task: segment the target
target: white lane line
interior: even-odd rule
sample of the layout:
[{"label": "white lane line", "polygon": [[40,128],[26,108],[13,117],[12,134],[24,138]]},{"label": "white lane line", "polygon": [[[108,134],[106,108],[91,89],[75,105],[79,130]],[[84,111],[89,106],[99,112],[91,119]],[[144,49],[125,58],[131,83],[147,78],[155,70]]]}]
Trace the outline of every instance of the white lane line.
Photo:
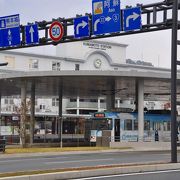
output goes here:
[{"label": "white lane line", "polygon": [[73,180],[86,180],[101,179],[106,178],[117,177],[121,177],[132,176],[143,175],[156,174],[167,173],[176,172],[180,172],[179,168],[178,170],[172,170],[158,171],[147,172],[137,173],[124,174],[114,175],[101,176],[93,177],[84,178],[76,179],[70,179]]},{"label": "white lane line", "polygon": [[[44,160],[52,160],[52,158],[34,158],[30,159],[26,158],[28,159],[24,159],[20,158],[22,159],[7,160],[0,160],[0,164],[3,163],[17,162],[29,161],[33,161]],[[66,159],[69,157],[60,157],[60,159]],[[56,158],[57,160],[57,157]]]},{"label": "white lane line", "polygon": [[100,161],[104,161],[115,160],[112,158],[108,158],[106,159],[95,159],[85,160],[81,160],[67,161],[59,161],[49,162],[45,162],[45,164],[59,164],[68,163],[81,162],[91,162]]}]

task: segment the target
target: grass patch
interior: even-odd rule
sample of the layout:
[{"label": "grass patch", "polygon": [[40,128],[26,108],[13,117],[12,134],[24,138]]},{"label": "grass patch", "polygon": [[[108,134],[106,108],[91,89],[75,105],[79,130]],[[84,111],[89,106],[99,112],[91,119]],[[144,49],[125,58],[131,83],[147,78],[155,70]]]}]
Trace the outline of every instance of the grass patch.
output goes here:
[{"label": "grass patch", "polygon": [[[46,148],[48,147],[39,148],[35,147],[29,148],[22,148],[18,147],[20,148],[7,148],[5,152],[5,154],[9,154],[26,153],[35,153],[56,152],[60,152],[77,151],[94,151],[105,150],[118,149],[116,148],[102,147],[64,147],[62,148],[58,147]],[[119,149],[131,149],[128,147],[123,147],[121,148],[117,148]]]}]

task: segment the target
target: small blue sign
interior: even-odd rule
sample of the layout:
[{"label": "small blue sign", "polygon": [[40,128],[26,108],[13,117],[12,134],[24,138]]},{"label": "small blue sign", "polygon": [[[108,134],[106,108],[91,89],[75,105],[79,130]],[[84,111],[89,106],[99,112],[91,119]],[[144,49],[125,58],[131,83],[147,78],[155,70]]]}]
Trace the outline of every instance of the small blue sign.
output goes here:
[{"label": "small blue sign", "polygon": [[25,40],[26,44],[34,44],[39,43],[39,38],[38,29],[38,25],[36,24],[31,25],[25,26]]},{"label": "small blue sign", "polygon": [[14,15],[8,16],[0,17],[0,29],[4,29],[9,28],[19,27],[20,25],[20,23],[19,14]]},{"label": "small blue sign", "polygon": [[92,3],[92,18],[93,34],[95,35],[108,33],[119,32],[121,29],[120,4],[120,0],[93,0]]},{"label": "small blue sign", "polygon": [[129,31],[134,30],[141,29],[142,25],[141,18],[141,8],[139,7],[134,7],[136,8],[132,8],[124,9],[123,12],[123,20],[124,24],[123,25],[123,30],[125,31]]},{"label": "small blue sign", "polygon": [[90,33],[89,26],[89,16],[82,16],[84,17],[79,17],[74,19],[74,34],[75,38],[88,37],[89,37]]},{"label": "small blue sign", "polygon": [[0,47],[3,47],[16,46],[21,44],[20,37],[20,24],[19,15],[17,14],[15,15],[0,17]]}]

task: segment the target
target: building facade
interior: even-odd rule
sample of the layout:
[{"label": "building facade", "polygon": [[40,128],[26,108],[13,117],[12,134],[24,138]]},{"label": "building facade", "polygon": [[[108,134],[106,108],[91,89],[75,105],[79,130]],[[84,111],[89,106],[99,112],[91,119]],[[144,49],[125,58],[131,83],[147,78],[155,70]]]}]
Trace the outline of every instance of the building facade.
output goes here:
[{"label": "building facade", "polygon": [[[37,54],[22,53],[18,52],[6,51],[0,53],[0,59],[9,64],[5,67],[1,67],[1,73],[24,72],[69,71],[80,71],[84,72],[89,71],[103,71],[107,70],[114,71],[122,71],[122,64],[126,64],[126,51],[127,45],[110,42],[98,41],[85,41],[83,42],[78,42],[61,44],[56,47],[56,56],[49,56]],[[105,111],[107,108],[106,96],[102,94],[101,96],[93,97],[63,97],[62,112],[64,118],[63,127],[63,133],[65,138],[72,139],[74,134],[77,134],[74,137],[84,138],[85,125],[85,121],[90,117],[91,113]],[[58,132],[59,124],[58,125],[59,98],[55,96],[53,97],[36,97],[35,102],[35,114],[36,118],[35,125],[35,138],[42,140],[58,138],[59,136]],[[0,131],[0,135],[14,136],[18,136],[19,116],[18,109],[21,104],[20,96],[2,97],[1,98],[1,110]],[[116,96],[115,103],[115,108],[127,108],[135,110],[135,99],[128,97],[122,99]],[[160,103],[154,102],[144,102],[144,105],[149,109],[162,107],[164,102]],[[16,140],[12,139],[10,141],[14,142]]]}]

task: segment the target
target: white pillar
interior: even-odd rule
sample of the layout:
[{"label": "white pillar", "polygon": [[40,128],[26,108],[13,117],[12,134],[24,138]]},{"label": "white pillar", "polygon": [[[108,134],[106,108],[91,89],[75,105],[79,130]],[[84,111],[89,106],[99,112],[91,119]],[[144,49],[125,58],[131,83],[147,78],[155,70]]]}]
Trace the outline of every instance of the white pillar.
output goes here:
[{"label": "white pillar", "polygon": [[34,131],[35,117],[35,84],[36,83],[32,82],[31,87],[31,100],[30,115],[30,144],[32,145],[33,144],[34,136]]},{"label": "white pillar", "polygon": [[117,99],[117,108],[120,108],[120,99]]},{"label": "white pillar", "polygon": [[98,112],[102,110],[101,109],[100,100],[101,100],[99,96],[98,99]]},{"label": "white pillar", "polygon": [[79,115],[79,111],[80,103],[80,99],[78,95],[77,98],[77,115]]},{"label": "white pillar", "polygon": [[144,133],[144,82],[143,80],[139,80],[138,83],[138,141],[142,142],[143,141]]}]

